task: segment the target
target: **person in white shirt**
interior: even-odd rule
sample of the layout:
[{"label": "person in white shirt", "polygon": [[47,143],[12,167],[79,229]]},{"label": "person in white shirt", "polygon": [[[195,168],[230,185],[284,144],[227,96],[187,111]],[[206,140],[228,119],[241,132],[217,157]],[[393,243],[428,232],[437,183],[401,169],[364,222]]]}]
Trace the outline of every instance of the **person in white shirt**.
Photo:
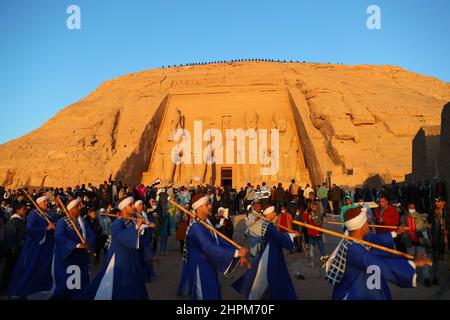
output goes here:
[{"label": "person in white shirt", "polygon": [[251,207],[251,211],[245,219],[245,221],[247,228],[246,232],[249,236],[250,246],[250,253],[254,258],[258,254],[260,247],[260,240],[262,228],[262,220],[260,219],[261,205],[259,201],[255,201]]}]

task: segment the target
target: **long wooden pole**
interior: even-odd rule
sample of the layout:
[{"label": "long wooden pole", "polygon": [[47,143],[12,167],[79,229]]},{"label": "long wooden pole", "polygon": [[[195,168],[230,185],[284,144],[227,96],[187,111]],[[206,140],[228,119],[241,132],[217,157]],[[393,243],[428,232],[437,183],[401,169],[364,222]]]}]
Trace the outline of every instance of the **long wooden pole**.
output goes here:
[{"label": "long wooden pole", "polygon": [[[106,213],[101,213],[100,215],[102,216],[106,216],[121,219],[128,220],[136,222],[138,220],[137,218],[124,216],[112,214]],[[143,222],[147,224],[152,223],[149,221],[148,221]]]},{"label": "long wooden pole", "polygon": [[329,230],[308,224],[294,220],[293,223],[294,223],[301,226],[319,231],[323,233],[331,235],[349,240],[368,246],[403,257],[412,260],[414,260],[414,256],[406,254],[402,252],[385,247],[377,244],[360,239],[359,239]]},{"label": "long wooden pole", "polygon": [[275,225],[276,227],[281,228],[289,232],[290,233],[295,233],[295,231],[294,230],[277,223],[273,221],[269,221],[269,220],[265,218],[263,214],[259,214],[259,218],[260,218],[265,221],[271,223]]},{"label": "long wooden pole", "polygon": [[[376,225],[369,225],[369,227],[378,228],[383,228],[396,230],[399,227],[394,226],[390,226]],[[339,222],[325,221],[325,223],[335,225],[342,225],[345,223]]]},{"label": "long wooden pole", "polygon": [[[410,259],[414,259],[414,257],[395,250],[391,249],[368,242],[361,239],[360,243],[364,242],[364,244],[369,245],[376,248],[378,246],[378,249],[387,251],[391,253],[404,256],[406,258]],[[295,233],[295,231],[279,224],[272,222],[274,225],[287,231],[291,233]],[[266,219],[261,214],[260,218],[268,222],[270,222],[270,221]],[[328,222],[326,223],[335,224],[341,224],[343,223],[335,222]],[[388,226],[388,227],[393,229],[397,229],[397,227]],[[345,237],[349,237],[346,239],[354,239],[354,238],[347,236]],[[338,233],[336,233],[342,236],[346,236]],[[295,219],[292,223],[296,223]],[[353,241],[357,241],[359,239],[357,239]],[[310,226],[312,225],[307,225]],[[322,229],[325,230],[327,229]],[[329,231],[332,232],[334,231]]]},{"label": "long wooden pole", "polygon": [[[85,244],[87,243],[86,241],[76,226],[66,207],[65,206],[59,196],[57,196],[57,200],[59,203],[64,212],[76,233],[81,242],[81,243]],[[90,249],[87,249],[87,252],[92,255],[95,256],[97,255]]]},{"label": "long wooden pole", "polygon": [[107,216],[109,217],[121,219],[133,221],[137,221],[137,218],[130,217],[117,215],[113,214],[103,213],[99,214],[102,216]]},{"label": "long wooden pole", "polygon": [[30,193],[26,193],[27,196],[36,208],[40,216],[46,220],[49,225],[52,224],[52,223],[45,213],[44,213],[40,207],[29,194]]},{"label": "long wooden pole", "polygon": [[185,213],[187,214],[207,228],[212,231],[234,246],[238,249],[239,249],[243,248],[238,244],[211,226],[207,223],[203,221],[187,210],[181,206],[176,202],[172,200],[169,200],[173,205],[177,207]]}]

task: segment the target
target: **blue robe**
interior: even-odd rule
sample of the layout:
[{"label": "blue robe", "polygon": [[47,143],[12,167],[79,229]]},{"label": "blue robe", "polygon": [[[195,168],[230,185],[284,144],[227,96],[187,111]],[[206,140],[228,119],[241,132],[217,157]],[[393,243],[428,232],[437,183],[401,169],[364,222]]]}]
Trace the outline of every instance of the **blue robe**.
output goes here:
[{"label": "blue robe", "polygon": [[[54,268],[55,286],[54,299],[67,299],[75,293],[87,286],[89,282],[89,255],[87,250],[75,248],[81,241],[73,228],[66,218],[61,218],[56,225],[55,234],[55,253]],[[81,278],[80,285],[81,283],[80,289],[69,289],[67,286],[67,281],[74,271],[67,268],[71,266],[78,266],[80,271]],[[88,244],[94,249],[96,239],[94,233],[87,223],[84,222],[85,233],[78,223],[78,229]]]},{"label": "blue robe", "polygon": [[[144,230],[140,232],[139,239],[139,247],[138,252],[141,265],[144,270],[144,273],[146,282],[152,281],[156,276],[154,269],[153,262],[153,258],[155,254],[151,247],[151,241],[153,234],[153,230],[149,228],[145,228]],[[148,221],[153,222],[152,218],[144,214],[144,218]]]},{"label": "blue robe", "polygon": [[293,241],[290,235],[277,230],[272,223],[263,222],[263,239],[262,248],[254,260],[252,267],[231,286],[250,300],[260,300],[264,298],[271,300],[297,300],[297,295],[288,271],[282,249],[293,250]]},{"label": "blue robe", "polygon": [[140,263],[138,251],[138,244],[139,238],[138,231],[135,223],[122,219],[116,219],[112,225],[112,240],[102,269],[89,285],[78,294],[74,295],[74,299],[79,300],[148,300],[148,296],[146,291],[144,271]]},{"label": "blue robe", "polygon": [[184,295],[187,288],[188,283],[188,279],[187,264],[183,261],[182,265],[182,269],[181,276],[179,284],[177,288],[177,295],[180,296]]},{"label": "blue robe", "polygon": [[[353,242],[348,249],[346,257],[346,265],[344,275],[342,280],[338,285],[334,287],[332,299],[337,300],[391,300],[392,298],[389,288],[388,282],[393,283],[403,288],[407,288],[415,286],[416,274],[415,265],[407,259],[376,249],[369,250],[361,244]],[[390,232],[381,234],[369,234],[363,239],[392,249],[396,248]],[[380,280],[378,286],[374,281],[374,275],[380,274]]]},{"label": "blue robe", "polygon": [[[9,297],[33,298],[29,296],[39,292],[51,292],[53,283],[52,274],[52,265],[54,246],[54,230],[48,231],[46,229],[48,225],[47,221],[37,212],[33,210],[29,214],[27,218],[26,236],[23,247],[13,273],[7,293]],[[52,223],[55,223],[59,219],[48,211],[47,216]]]},{"label": "blue robe", "polygon": [[218,277],[218,272],[225,273],[237,259],[234,259],[236,248],[224,240],[220,237],[216,237],[210,230],[196,221],[194,221],[188,231],[186,238],[186,243],[188,251],[187,258],[187,264],[183,267],[187,273],[189,286],[190,300],[221,300],[221,292]]}]

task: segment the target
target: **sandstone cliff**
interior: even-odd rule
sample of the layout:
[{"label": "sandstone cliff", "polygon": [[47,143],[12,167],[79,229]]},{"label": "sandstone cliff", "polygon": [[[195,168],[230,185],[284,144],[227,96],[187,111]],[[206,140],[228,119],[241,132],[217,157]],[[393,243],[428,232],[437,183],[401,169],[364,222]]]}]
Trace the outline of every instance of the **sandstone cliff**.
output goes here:
[{"label": "sandstone cliff", "polygon": [[[349,66],[328,64],[259,62],[255,61],[155,69],[126,75],[106,82],[85,98],[65,108],[38,129],[10,142],[0,145],[0,183],[7,186],[66,186],[90,182],[99,183],[110,176],[135,184],[141,180],[143,172],[148,170],[168,96],[178,92],[194,92],[223,91],[239,93],[241,89],[258,91],[281,87],[289,97],[300,142],[311,179],[315,184],[323,181],[328,171],[333,171],[333,182],[350,185],[360,184],[366,179],[378,174],[385,179],[402,179],[411,169],[412,140],[421,126],[439,125],[442,107],[450,100],[450,85],[428,76],[419,75],[394,66],[373,66],[365,65]],[[251,109],[258,110],[258,106],[248,105]]]}]

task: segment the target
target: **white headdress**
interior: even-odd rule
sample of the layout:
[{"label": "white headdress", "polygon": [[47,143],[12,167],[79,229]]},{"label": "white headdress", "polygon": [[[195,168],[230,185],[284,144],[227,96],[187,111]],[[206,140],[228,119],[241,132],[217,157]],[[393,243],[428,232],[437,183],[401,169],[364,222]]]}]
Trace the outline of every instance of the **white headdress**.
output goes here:
[{"label": "white headdress", "polygon": [[126,198],[119,203],[118,208],[120,210],[122,210],[131,203],[134,203],[134,199],[133,197],[130,197]]},{"label": "white headdress", "polygon": [[37,204],[39,204],[44,201],[48,200],[50,199],[46,196],[42,196],[40,197],[36,200]]}]

